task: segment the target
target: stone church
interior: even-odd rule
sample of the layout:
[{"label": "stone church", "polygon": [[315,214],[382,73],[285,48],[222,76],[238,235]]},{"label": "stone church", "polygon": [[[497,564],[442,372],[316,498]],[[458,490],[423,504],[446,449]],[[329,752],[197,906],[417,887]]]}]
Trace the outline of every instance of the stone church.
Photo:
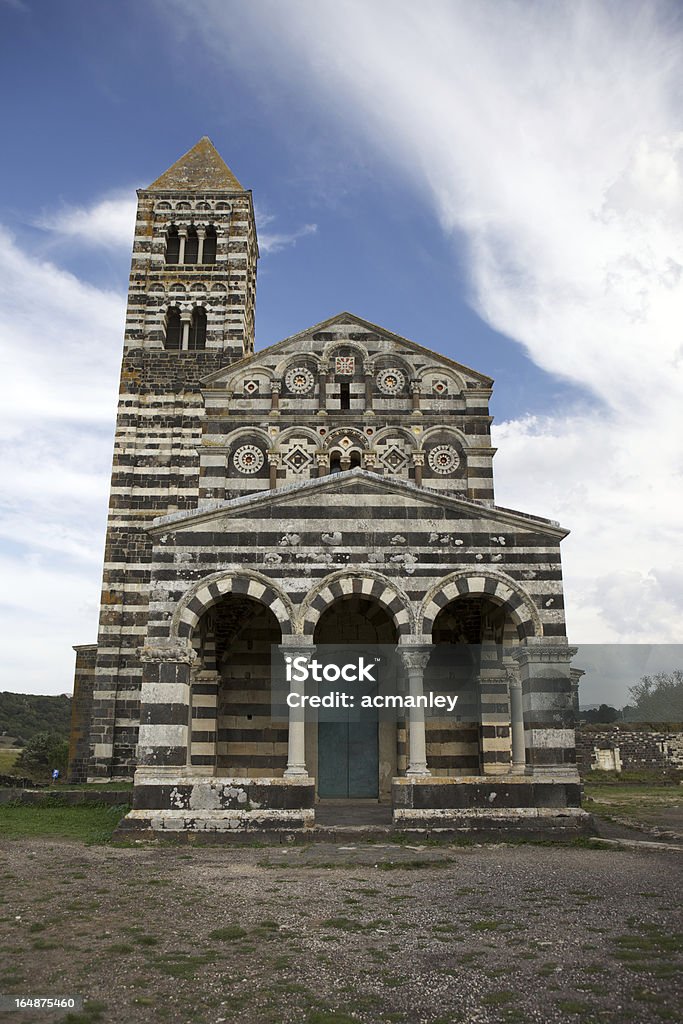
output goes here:
[{"label": "stone church", "polygon": [[[567,532],[555,522],[495,505],[489,408],[492,378],[345,311],[258,352],[254,347],[256,272],[259,252],[252,199],[206,137],[139,194],[120,385],[97,645],[77,646],[70,779],[97,781],[135,779],[129,828],[214,831],[311,828],[321,801],[343,806],[360,798],[387,805],[401,827],[527,822],[576,825],[583,817],[575,758],[571,656],[565,633],[560,542]],[[325,723],[295,708],[276,716],[272,704],[271,650],[310,659],[320,644],[388,644],[396,653],[410,694],[450,690],[459,694],[457,714],[435,717],[419,706],[391,721]]]}]

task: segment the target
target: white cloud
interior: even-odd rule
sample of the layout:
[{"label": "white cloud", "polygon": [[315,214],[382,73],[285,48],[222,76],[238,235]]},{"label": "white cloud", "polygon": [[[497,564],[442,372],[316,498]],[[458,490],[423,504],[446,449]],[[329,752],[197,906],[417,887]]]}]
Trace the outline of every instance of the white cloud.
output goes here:
[{"label": "white cloud", "polygon": [[258,234],[258,242],[261,255],[276,253],[289,246],[296,244],[297,240],[306,236],[317,233],[317,225],[313,223],[306,224],[289,232],[279,232],[273,231],[268,227],[276,218],[274,214],[266,213],[255,203],[255,217]]},{"label": "white cloud", "polygon": [[132,246],[137,204],[133,188],[124,193],[113,195],[99,200],[88,206],[65,206],[59,211],[47,213],[37,219],[36,225],[63,239],[75,239],[88,246],[129,251]]},{"label": "white cloud", "polygon": [[[244,63],[265,63],[345,127],[430,197],[444,230],[466,241],[470,258],[470,301],[485,320],[521,344],[539,366],[589,389],[602,402],[602,412],[566,409],[542,421],[527,417],[497,428],[497,501],[562,520],[574,531],[563,547],[569,622],[576,640],[672,640],[680,638],[681,575],[675,573],[666,589],[660,581],[679,557],[683,470],[678,438],[683,418],[683,342],[683,136],[680,113],[682,35],[676,7],[663,3],[609,3],[539,4],[497,0],[435,0],[421,5],[399,0],[390,6],[358,0],[334,4],[296,0],[284,5],[263,0],[243,11],[239,37]],[[233,46],[235,9],[204,0],[200,21],[207,45],[240,59]]]},{"label": "white cloud", "polygon": [[23,252],[5,230],[0,228],[0,370],[4,384],[0,449],[0,478],[6,482],[0,502],[0,575],[4,581],[0,641],[0,688],[17,691],[70,692],[73,676],[72,643],[93,642],[97,634],[97,619],[108,486],[124,308],[124,296],[94,288],[48,262],[38,260]]}]

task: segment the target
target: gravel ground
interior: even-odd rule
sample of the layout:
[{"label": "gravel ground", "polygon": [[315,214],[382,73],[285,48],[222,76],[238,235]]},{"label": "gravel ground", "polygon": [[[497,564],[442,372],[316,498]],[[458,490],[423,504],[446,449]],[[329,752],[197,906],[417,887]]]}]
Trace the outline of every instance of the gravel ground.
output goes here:
[{"label": "gravel ground", "polygon": [[681,858],[677,851],[502,844],[475,846],[318,845],[309,847],[220,848],[84,846],[73,841],[0,840],[0,993],[15,995],[83,995],[87,1009],[64,1017],[47,1011],[0,1014],[0,1018],[20,1022],[168,1022],[172,1024],[352,1024],[478,1022],[628,1022],[632,1024],[680,1020]]}]

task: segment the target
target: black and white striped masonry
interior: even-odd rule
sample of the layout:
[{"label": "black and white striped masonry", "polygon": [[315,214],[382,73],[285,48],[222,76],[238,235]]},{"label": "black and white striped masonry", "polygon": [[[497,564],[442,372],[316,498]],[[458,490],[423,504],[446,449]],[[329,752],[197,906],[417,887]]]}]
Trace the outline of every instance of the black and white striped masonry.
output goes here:
[{"label": "black and white striped masonry", "polygon": [[[136,778],[130,827],[224,830],[311,826],[316,802],[338,783],[328,739],[316,721],[271,718],[270,648],[305,652],[332,641],[396,644],[412,689],[458,687],[457,665],[465,647],[478,648],[476,686],[462,691],[457,718],[379,723],[363,754],[363,792],[393,803],[395,820],[406,826],[461,821],[581,821],[568,645],[565,632],[560,543],[566,532],[555,522],[495,506],[489,412],[492,379],[350,313],[342,313],[261,351],[253,350],[257,242],[252,200],[205,137],[150,187],[140,191],[124,346],[97,649],[78,647],[73,779]],[[352,727],[346,750],[335,751],[350,799],[356,791]]]}]

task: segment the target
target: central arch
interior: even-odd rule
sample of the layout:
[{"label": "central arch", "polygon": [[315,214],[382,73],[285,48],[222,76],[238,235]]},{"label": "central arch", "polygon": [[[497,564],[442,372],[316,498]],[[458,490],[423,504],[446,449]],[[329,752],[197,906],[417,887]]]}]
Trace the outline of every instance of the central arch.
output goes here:
[{"label": "central arch", "polygon": [[[320,709],[309,731],[309,763],[313,766],[319,800],[389,800],[391,795],[391,779],[396,773],[396,722],[381,720],[376,708],[360,708],[360,696],[377,694],[378,683],[355,683],[320,685],[319,691],[341,689],[355,696],[355,708]],[[398,628],[388,608],[381,605],[376,597],[348,594],[330,604],[317,621],[313,637],[314,648],[321,653],[325,650],[323,661],[330,661],[333,650],[335,660],[351,662],[364,655],[367,664],[384,644],[393,652],[398,640]]]}]

